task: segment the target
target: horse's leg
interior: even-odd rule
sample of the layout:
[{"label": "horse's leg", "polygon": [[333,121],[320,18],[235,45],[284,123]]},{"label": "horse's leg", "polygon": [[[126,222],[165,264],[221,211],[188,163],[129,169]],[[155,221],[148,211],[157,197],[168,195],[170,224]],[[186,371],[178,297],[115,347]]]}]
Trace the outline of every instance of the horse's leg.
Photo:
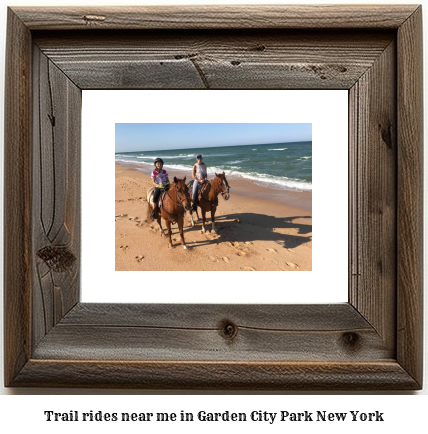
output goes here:
[{"label": "horse's leg", "polygon": [[188,248],[185,242],[184,237],[183,229],[184,223],[184,219],[182,215],[181,217],[179,217],[177,224],[178,224],[181,241],[184,249],[188,249]]},{"label": "horse's leg", "polygon": [[206,216],[206,212],[205,210],[201,208],[202,218],[202,231],[204,234],[206,230],[205,228]]},{"label": "horse's leg", "polygon": [[158,212],[157,221],[162,238],[164,236],[165,236],[164,230],[163,230],[161,222],[161,215],[160,211]]},{"label": "horse's leg", "polygon": [[193,228],[195,225],[195,223],[193,219],[193,212],[194,211],[190,210],[191,224]]},{"label": "horse's leg", "polygon": [[217,233],[217,232],[215,228],[215,217],[216,207],[212,207],[211,211],[212,227],[212,232]]},{"label": "horse's leg", "polygon": [[165,220],[168,232],[169,242],[169,247],[172,247],[172,241],[171,237],[172,233],[171,228],[171,222],[169,220]]}]

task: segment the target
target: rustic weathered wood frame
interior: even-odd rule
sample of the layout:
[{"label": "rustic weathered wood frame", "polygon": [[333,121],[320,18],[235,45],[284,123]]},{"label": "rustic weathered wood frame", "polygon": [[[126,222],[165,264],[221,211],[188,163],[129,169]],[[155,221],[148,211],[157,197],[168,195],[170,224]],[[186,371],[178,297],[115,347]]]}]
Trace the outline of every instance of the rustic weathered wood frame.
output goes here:
[{"label": "rustic weathered wood frame", "polygon": [[[366,6],[265,6],[94,8],[14,8],[8,10],[6,81],[5,166],[5,385],[12,386],[262,389],[417,389],[422,387],[422,35],[421,6]],[[112,305],[86,304],[79,302],[80,210],[80,131],[81,90],[94,88],[207,89],[349,89],[349,302],[335,305]]]}]

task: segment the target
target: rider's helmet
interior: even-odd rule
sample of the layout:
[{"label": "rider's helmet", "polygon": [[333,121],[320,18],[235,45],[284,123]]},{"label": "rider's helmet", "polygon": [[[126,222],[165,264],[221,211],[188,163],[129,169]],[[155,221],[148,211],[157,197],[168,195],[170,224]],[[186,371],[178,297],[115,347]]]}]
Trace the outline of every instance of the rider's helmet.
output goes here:
[{"label": "rider's helmet", "polygon": [[154,164],[155,166],[157,162],[163,163],[161,164],[163,165],[164,164],[163,160],[160,158],[156,158],[154,162]]}]

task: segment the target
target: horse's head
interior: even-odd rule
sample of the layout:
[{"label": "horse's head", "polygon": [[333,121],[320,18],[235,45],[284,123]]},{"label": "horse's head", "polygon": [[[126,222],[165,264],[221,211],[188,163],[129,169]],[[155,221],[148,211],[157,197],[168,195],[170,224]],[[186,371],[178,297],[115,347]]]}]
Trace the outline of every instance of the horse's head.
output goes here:
[{"label": "horse's head", "polygon": [[227,201],[230,197],[229,191],[230,187],[227,181],[225,174],[225,172],[221,173],[223,174],[219,174],[215,173],[217,184],[222,196]]},{"label": "horse's head", "polygon": [[185,209],[186,211],[190,210],[191,206],[189,190],[188,186],[186,184],[186,177],[183,178],[185,179],[179,179],[175,177],[174,178],[174,188],[177,194],[177,198],[180,203]]}]

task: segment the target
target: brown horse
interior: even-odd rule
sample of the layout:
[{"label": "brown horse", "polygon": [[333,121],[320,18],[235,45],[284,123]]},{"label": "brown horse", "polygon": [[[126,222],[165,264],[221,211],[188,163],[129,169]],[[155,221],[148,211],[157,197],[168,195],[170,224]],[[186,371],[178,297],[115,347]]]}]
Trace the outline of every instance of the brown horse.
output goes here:
[{"label": "brown horse", "polygon": [[[157,222],[161,231],[161,236],[165,235],[161,222],[161,218],[164,219],[168,230],[169,242],[169,247],[172,247],[171,232],[171,224],[177,222],[179,230],[182,245],[184,249],[188,248],[185,243],[183,231],[184,219],[185,211],[189,210],[191,206],[189,191],[188,187],[185,182],[186,178],[182,179],[178,179],[174,176],[174,184],[167,190],[163,196],[160,208],[160,212],[157,213]],[[153,200],[153,194],[154,186],[147,193],[148,215],[150,214],[154,207]]]},{"label": "brown horse", "polygon": [[[221,194],[226,201],[230,198],[229,191],[230,188],[224,172],[221,174],[215,174],[215,178],[211,181],[204,184],[199,195],[199,200],[197,205],[201,208],[202,216],[202,232],[205,232],[206,213],[211,211],[212,227],[212,231],[216,234],[215,223],[215,214],[218,204],[218,195]],[[191,216],[192,226],[195,225],[192,212],[190,210]],[[198,212],[196,209],[197,219],[199,220]]]}]

